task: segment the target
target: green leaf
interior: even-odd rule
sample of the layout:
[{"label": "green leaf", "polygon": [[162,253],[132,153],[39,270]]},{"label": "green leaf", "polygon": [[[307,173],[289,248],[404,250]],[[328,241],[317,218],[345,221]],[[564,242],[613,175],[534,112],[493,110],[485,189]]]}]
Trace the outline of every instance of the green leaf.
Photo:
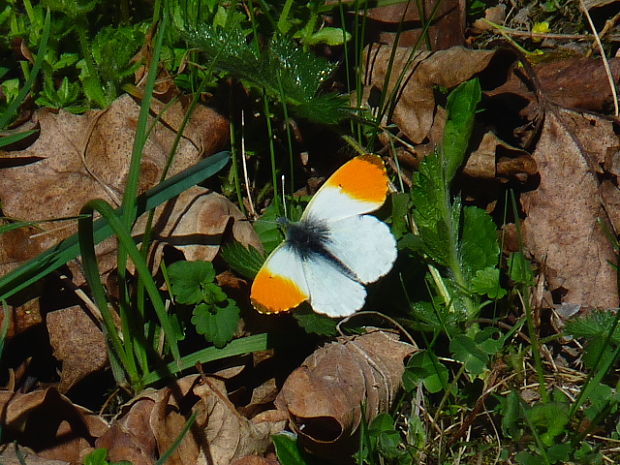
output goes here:
[{"label": "green leaf", "polygon": [[334,336],[336,333],[337,320],[314,312],[310,309],[308,305],[303,305],[293,312],[293,316],[297,322],[307,333],[311,334],[311,333],[323,336]]},{"label": "green leaf", "polygon": [[345,96],[334,94],[319,94],[320,86],[332,75],[335,65],[307,51],[289,39],[278,34],[273,37],[266,48],[259,52],[254,44],[248,44],[244,33],[238,25],[223,28],[216,28],[206,24],[183,33],[187,40],[201,49],[211,58],[213,64],[218,70],[226,72],[261,90],[265,91],[268,95],[285,103],[290,107],[290,111],[300,117],[325,124],[336,124],[348,114],[348,102]]},{"label": "green leaf", "polygon": [[486,352],[481,349],[476,342],[467,336],[463,335],[457,335],[452,340],[450,344],[450,350],[456,360],[461,361],[464,365],[466,371],[473,375],[479,375],[483,373],[489,358]]},{"label": "green leaf", "polygon": [[409,204],[410,196],[406,193],[395,193],[390,196],[391,204],[391,230],[393,235],[398,239],[402,238],[405,233],[409,230],[409,226],[407,222],[407,216],[410,208]]},{"label": "green leaf", "polygon": [[469,276],[475,275],[478,271],[497,266],[500,251],[497,236],[497,229],[495,224],[489,214],[485,211],[476,207],[465,207],[463,210],[463,230],[461,240],[461,251],[463,267],[467,272]]},{"label": "green leaf", "polygon": [[278,460],[281,465],[310,465],[311,463],[299,445],[297,439],[290,434],[281,433],[271,436]]},{"label": "green leaf", "polygon": [[[590,339],[596,337],[600,337],[607,336],[614,326],[617,315],[607,310],[595,310],[585,316],[569,320],[566,324],[565,331],[569,334],[575,337],[582,337]],[[617,325],[610,339],[616,345],[620,344],[620,325]]]},{"label": "green leaf", "polygon": [[203,289],[206,284],[211,284],[215,278],[215,271],[211,262],[199,261],[178,261],[168,267],[168,273],[171,286],[171,290],[177,302],[184,304],[196,304],[204,300],[204,296]]},{"label": "green leaf", "polygon": [[130,76],[138,64],[131,66],[130,61],[144,42],[144,35],[140,29],[140,24],[130,26],[107,26],[101,29],[94,38],[92,45],[92,54],[102,78],[106,81],[114,82],[117,86],[122,82],[123,78]]},{"label": "green leaf", "polygon": [[227,299],[227,304],[224,308],[217,305],[211,305],[204,303],[198,304],[194,309],[193,315],[191,320],[195,327],[198,333],[204,335],[207,340],[219,348],[225,346],[233,337],[238,325],[240,317],[240,311],[235,302],[231,299]]},{"label": "green leaf", "polygon": [[502,432],[509,437],[517,441],[522,436],[523,430],[520,425],[520,421],[522,418],[521,413],[522,411],[520,403],[521,401],[519,395],[516,391],[511,390],[507,397],[500,399],[501,405],[501,409],[503,414],[501,424]]},{"label": "green leaf", "polygon": [[437,359],[435,355],[427,351],[423,351],[413,355],[409,360],[403,374],[403,386],[406,391],[411,392],[417,385],[421,381],[426,389],[431,393],[436,393],[447,388],[449,376],[449,370]]},{"label": "green leaf", "polygon": [[342,45],[343,43],[348,42],[351,38],[351,34],[343,29],[339,28],[325,27],[311,35],[305,42],[309,45],[326,44],[332,46]]},{"label": "green leaf", "polygon": [[537,404],[526,411],[529,421],[537,430],[541,431],[540,438],[543,443],[548,447],[554,444],[554,439],[559,435],[565,432],[565,428],[569,421],[569,409],[567,404],[556,402],[543,403]]},{"label": "green leaf", "polygon": [[445,159],[445,180],[449,183],[452,179],[463,162],[473,127],[476,108],[481,99],[481,91],[480,84],[478,79],[473,79],[460,85],[453,91],[449,94],[447,105],[448,117],[444,128],[442,145],[443,155]]},{"label": "green leaf", "polygon": [[470,291],[480,295],[485,295],[493,299],[502,299],[506,294],[506,289],[501,288],[499,280],[500,276],[500,272],[498,268],[493,267],[489,267],[478,271],[470,280]]},{"label": "green leaf", "polygon": [[245,278],[249,279],[253,279],[265,260],[265,257],[258,250],[251,246],[248,249],[238,242],[232,242],[223,245],[220,250],[220,255],[233,270]]},{"label": "green leaf", "polygon": [[514,283],[529,286],[533,285],[534,276],[530,262],[525,257],[522,252],[512,252],[508,260],[508,274],[510,278]]}]

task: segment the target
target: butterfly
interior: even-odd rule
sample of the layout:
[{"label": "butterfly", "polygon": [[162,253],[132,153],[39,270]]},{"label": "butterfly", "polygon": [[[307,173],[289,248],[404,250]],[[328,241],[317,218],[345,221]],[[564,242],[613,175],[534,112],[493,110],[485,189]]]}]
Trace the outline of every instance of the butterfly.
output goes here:
[{"label": "butterfly", "polygon": [[387,225],[375,217],[367,214],[381,207],[386,200],[389,182],[384,164],[379,156],[368,154],[353,158],[334,172],[309,202],[298,223],[288,223],[286,238],[267,258],[255,277],[251,291],[251,302],[260,313],[278,313],[293,309],[305,301],[309,302],[315,312],[332,317],[348,316],[361,309],[365,302],[366,292],[364,285],[375,281],[389,272],[397,256],[396,242]]}]

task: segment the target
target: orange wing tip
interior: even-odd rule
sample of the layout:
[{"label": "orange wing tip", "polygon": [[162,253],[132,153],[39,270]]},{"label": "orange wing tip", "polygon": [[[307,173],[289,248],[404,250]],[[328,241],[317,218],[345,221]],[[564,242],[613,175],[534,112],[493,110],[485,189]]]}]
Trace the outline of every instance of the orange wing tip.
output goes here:
[{"label": "orange wing tip", "polygon": [[258,312],[263,313],[278,313],[290,310],[296,307],[310,297],[300,289],[295,282],[285,277],[264,271],[259,271],[252,286],[251,293],[251,303]]},{"label": "orange wing tip", "polygon": [[384,163],[380,157],[372,154],[366,154],[354,158],[337,170],[328,180],[326,184],[340,189],[351,197],[362,201],[366,201],[376,203],[383,203],[387,195],[389,182]]}]

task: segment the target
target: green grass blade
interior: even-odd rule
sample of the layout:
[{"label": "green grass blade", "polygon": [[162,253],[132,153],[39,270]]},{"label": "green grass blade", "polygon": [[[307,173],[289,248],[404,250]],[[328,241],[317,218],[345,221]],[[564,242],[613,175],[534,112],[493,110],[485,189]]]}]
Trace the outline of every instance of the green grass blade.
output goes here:
[{"label": "green grass blade", "polygon": [[[131,353],[128,354],[115,326],[114,319],[108,305],[105,289],[101,283],[95,250],[94,251],[95,243],[93,235],[94,229],[93,219],[91,213],[95,209],[101,212],[96,206],[100,203],[106,203],[100,200],[95,200],[90,202],[82,209],[82,213],[89,214],[89,217],[84,217],[79,220],[79,243],[82,254],[82,263],[85,277],[90,287],[93,298],[101,313],[107,336],[114,352],[126,373],[128,374],[131,383],[134,387],[139,378],[136,367],[135,362]],[[123,335],[127,337],[130,335]]]},{"label": "green grass blade", "polygon": [[2,147],[15,143],[24,139],[38,132],[38,130],[30,130],[19,133],[13,134],[0,138],[0,147]]},{"label": "green grass blade", "polygon": [[[138,249],[131,235],[130,230],[126,227],[112,207],[106,201],[96,199],[88,202],[81,212],[89,213],[96,209],[108,223],[121,244],[131,259],[149,296],[163,330],[168,340],[168,344],[175,360],[179,361],[180,355],[171,321],[168,317],[163,301],[144,258]],[[84,262],[86,265],[86,256],[92,254],[88,259],[93,260],[97,275],[96,279],[92,270],[87,275],[90,284],[100,282],[94,248],[92,222],[92,218],[83,218],[78,221],[80,246]],[[88,241],[84,240],[83,235],[89,235]],[[132,337],[126,333],[125,338]]]},{"label": "green grass blade", "polygon": [[4,351],[4,346],[10,325],[10,313],[8,310],[8,305],[6,301],[2,301],[2,306],[1,306],[3,314],[2,324],[0,328],[0,360],[2,359],[3,349]]},{"label": "green grass blade", "polygon": [[163,369],[152,372],[143,377],[142,382],[146,386],[184,370],[194,367],[198,363],[205,363],[225,358],[268,349],[272,346],[269,335],[264,333],[234,340],[221,349],[214,347],[209,347],[196,352],[181,358],[178,364],[174,362],[167,364]]},{"label": "green grass blade", "polygon": [[[54,271],[79,255],[78,235],[73,235],[52,248],[25,263],[15,270],[0,278],[0,299],[7,299],[28,286]],[[178,195],[192,186],[216,174],[228,163],[229,152],[221,152],[210,157],[174,176],[150,190],[138,198],[138,215],[143,213]],[[104,220],[100,219],[94,223],[94,239],[95,243],[101,242],[112,234],[112,230]]]}]

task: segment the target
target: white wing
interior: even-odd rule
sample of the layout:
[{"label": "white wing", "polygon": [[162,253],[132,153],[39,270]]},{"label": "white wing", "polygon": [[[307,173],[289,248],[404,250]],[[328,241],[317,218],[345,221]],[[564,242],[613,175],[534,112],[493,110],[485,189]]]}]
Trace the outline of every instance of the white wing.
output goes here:
[{"label": "white wing", "polygon": [[396,242],[387,225],[371,215],[359,215],[328,223],[329,229],[329,240],[324,244],[327,250],[351,270],[363,284],[373,282],[390,271],[397,255]]},{"label": "white wing", "polygon": [[367,292],[361,284],[347,276],[330,261],[319,255],[315,255],[302,262],[304,272],[310,296],[309,301],[314,311],[333,317],[342,317],[351,315],[363,306]]}]

